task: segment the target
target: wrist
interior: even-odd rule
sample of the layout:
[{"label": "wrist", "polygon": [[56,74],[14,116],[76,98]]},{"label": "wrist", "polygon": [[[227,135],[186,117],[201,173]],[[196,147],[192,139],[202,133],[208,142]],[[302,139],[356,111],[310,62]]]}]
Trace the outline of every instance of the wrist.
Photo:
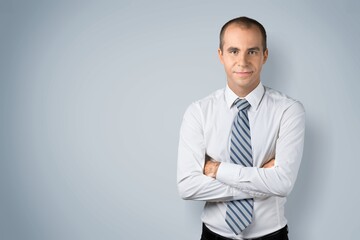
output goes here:
[{"label": "wrist", "polygon": [[214,162],[214,171],[213,175],[214,173],[213,178],[217,179],[216,178],[218,170],[219,167],[221,163],[219,162]]}]

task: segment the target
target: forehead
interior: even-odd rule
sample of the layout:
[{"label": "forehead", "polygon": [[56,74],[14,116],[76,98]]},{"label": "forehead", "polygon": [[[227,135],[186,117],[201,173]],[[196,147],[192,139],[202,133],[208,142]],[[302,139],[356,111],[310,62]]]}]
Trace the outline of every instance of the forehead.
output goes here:
[{"label": "forehead", "polygon": [[225,48],[230,46],[234,47],[234,46],[238,47],[245,46],[256,47],[260,47],[261,49],[262,43],[262,36],[261,32],[257,26],[252,26],[248,27],[236,24],[232,24],[226,28],[223,38]]}]

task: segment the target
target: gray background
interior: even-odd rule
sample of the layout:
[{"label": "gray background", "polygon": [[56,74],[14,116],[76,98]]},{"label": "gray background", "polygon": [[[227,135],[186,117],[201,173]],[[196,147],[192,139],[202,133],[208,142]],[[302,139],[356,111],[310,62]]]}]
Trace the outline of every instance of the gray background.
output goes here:
[{"label": "gray background", "polygon": [[307,111],[307,127],[304,157],[296,185],[288,200],[287,209],[291,239],[356,239],[360,228],[359,213],[359,159],[360,111],[359,102],[360,2],[356,0],[336,1],[175,1],[69,1],[14,0],[0,3],[0,239],[199,239],[201,227],[200,216],[203,202],[182,201],[177,194],[176,171],[178,133],[183,113],[190,103],[225,85],[225,73],[217,58],[218,33],[222,25],[231,18],[246,15],[261,21],[268,31],[270,56],[262,75],[263,83],[302,101]]}]

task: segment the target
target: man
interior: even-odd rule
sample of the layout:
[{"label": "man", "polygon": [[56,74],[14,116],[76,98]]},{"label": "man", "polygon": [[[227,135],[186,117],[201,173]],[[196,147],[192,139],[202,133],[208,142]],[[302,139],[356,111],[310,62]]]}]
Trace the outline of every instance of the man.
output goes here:
[{"label": "man", "polygon": [[302,104],[273,89],[263,86],[260,80],[260,72],[268,57],[268,51],[266,43],[266,33],[264,28],[258,21],[245,17],[241,17],[229,21],[221,28],[218,53],[220,60],[224,67],[227,78],[226,87],[215,92],[203,99],[195,102],[186,110],[180,132],[177,179],[179,192],[183,199],[206,201],[202,216],[203,225],[202,240],[221,239],[288,239],[287,222],[283,212],[286,198],[294,186],[301,160],[303,147],[305,127],[305,113]]}]

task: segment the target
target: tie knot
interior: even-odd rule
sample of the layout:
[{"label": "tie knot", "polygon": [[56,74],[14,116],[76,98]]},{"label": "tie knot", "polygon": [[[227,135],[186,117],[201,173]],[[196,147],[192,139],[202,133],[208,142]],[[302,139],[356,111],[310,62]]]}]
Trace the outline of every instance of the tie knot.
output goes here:
[{"label": "tie knot", "polygon": [[249,102],[245,99],[238,99],[240,98],[236,99],[234,103],[237,107],[239,111],[247,110],[250,106]]}]

